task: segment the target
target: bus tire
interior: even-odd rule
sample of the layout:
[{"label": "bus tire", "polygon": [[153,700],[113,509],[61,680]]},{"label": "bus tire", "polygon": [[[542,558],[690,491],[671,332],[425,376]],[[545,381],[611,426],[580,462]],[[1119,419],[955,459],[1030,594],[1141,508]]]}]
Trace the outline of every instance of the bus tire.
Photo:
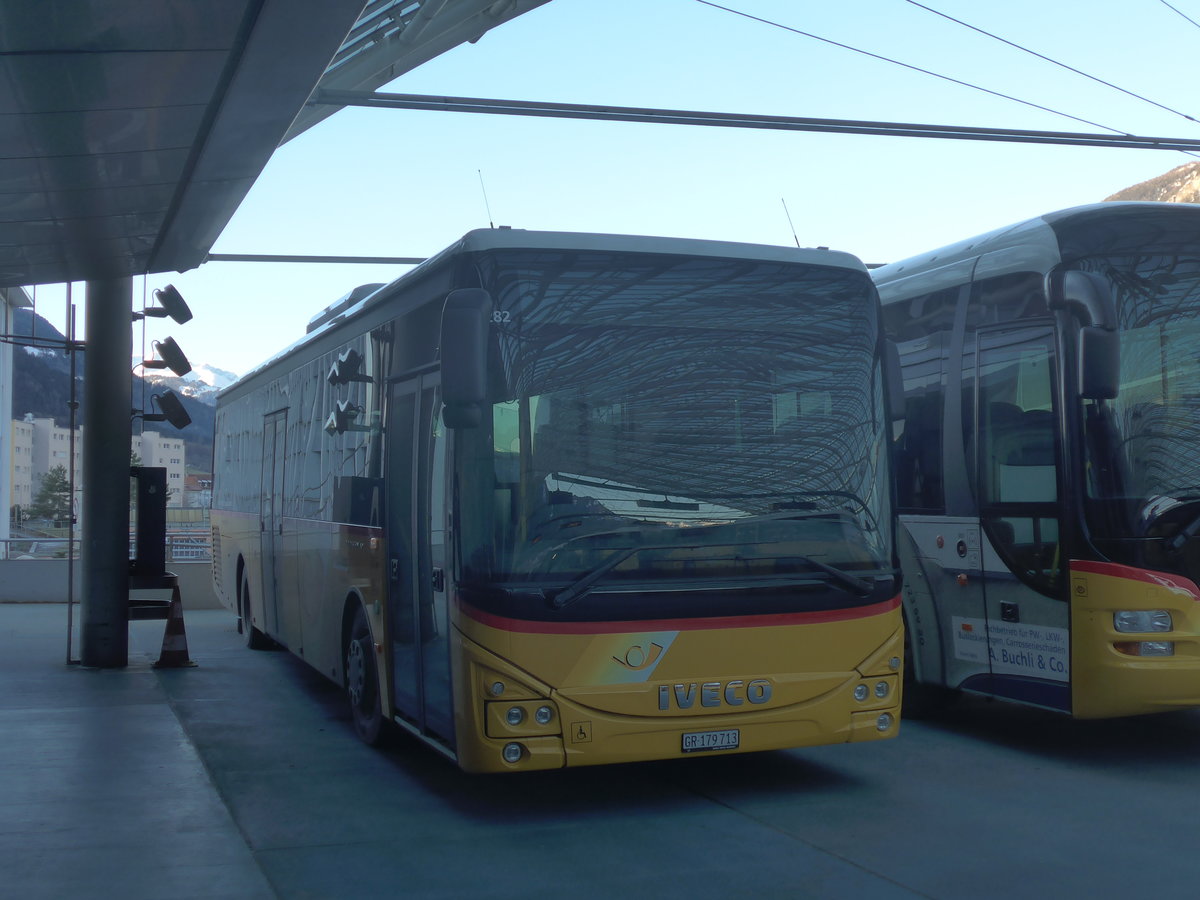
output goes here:
[{"label": "bus tire", "polygon": [[266,649],[271,643],[264,633],[252,624],[252,605],[248,579],[244,571],[239,586],[239,618],[238,629],[242,636],[244,645],[249,649],[258,650]]},{"label": "bus tire", "polygon": [[373,746],[381,743],[385,735],[379,688],[378,668],[372,635],[365,611],[360,604],[356,609],[348,631],[344,655],[345,688],[356,733],[363,742]]}]

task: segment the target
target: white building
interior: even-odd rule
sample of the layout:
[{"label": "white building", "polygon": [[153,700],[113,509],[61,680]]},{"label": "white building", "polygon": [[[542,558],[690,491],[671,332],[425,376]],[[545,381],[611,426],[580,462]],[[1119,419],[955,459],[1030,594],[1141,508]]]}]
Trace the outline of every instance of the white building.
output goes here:
[{"label": "white building", "polygon": [[[8,460],[8,479],[4,489],[8,492],[8,509],[15,505],[26,509],[38,495],[43,477],[56,466],[62,466],[70,476],[68,461],[71,456],[71,433],[69,429],[57,426],[52,418],[36,418],[30,414],[21,420],[4,419],[5,428],[3,458]],[[168,507],[183,507],[187,498],[185,487],[186,454],[182,439],[162,436],[158,432],[149,431],[132,436],[131,453],[136,455],[144,466],[165,467],[168,490]],[[77,429],[74,443],[74,466],[77,514],[82,505],[82,457],[83,429]],[[8,528],[9,516],[4,516],[4,528]]]},{"label": "white building", "polygon": [[10,492],[8,499],[9,508],[18,507],[25,509],[33,502],[33,425],[31,421],[19,421],[13,420],[9,422],[11,430],[11,439],[6,445],[9,461],[9,481],[7,487]]},{"label": "white building", "polygon": [[27,415],[24,421],[32,426],[32,473],[35,496],[42,477],[53,469],[61,466],[69,479],[74,470],[75,485],[80,485],[82,477],[82,438],[80,430],[76,430],[73,442],[71,429],[56,425],[52,417],[37,418]]},{"label": "white building", "polygon": [[143,466],[165,468],[168,493],[167,507],[183,507],[185,502],[185,487],[186,459],[183,439],[176,437],[164,436],[154,431],[145,431],[140,434],[134,434],[132,440],[132,450],[139,458]]}]

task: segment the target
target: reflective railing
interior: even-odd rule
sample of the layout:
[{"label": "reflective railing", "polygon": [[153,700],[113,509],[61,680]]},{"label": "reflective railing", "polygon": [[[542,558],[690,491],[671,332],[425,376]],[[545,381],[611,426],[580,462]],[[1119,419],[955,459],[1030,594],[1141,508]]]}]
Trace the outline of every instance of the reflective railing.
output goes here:
[{"label": "reflective railing", "polygon": [[[66,559],[68,555],[68,546],[72,546],[72,556],[78,560],[80,552],[80,538],[72,540],[67,538],[26,536],[4,539],[0,539],[0,559],[18,560],[27,559]],[[168,532],[166,536],[166,559],[168,563],[173,561],[186,562],[210,561],[212,557],[210,533],[195,531],[191,532]],[[130,558],[134,557],[134,535],[130,534]]]}]

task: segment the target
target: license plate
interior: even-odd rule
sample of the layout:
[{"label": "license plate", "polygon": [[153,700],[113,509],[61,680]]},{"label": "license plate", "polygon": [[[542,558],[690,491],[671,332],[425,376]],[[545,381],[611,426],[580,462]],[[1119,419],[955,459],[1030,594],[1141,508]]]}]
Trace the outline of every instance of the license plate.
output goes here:
[{"label": "license plate", "polygon": [[686,753],[702,751],[738,749],[739,743],[739,729],[723,730],[685,733],[682,734],[682,752]]}]

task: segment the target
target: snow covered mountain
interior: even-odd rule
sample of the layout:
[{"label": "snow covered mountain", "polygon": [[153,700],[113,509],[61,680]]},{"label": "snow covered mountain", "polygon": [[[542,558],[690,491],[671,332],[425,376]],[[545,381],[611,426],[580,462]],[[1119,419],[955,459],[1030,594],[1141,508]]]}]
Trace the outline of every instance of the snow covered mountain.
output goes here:
[{"label": "snow covered mountain", "polygon": [[[167,388],[210,406],[214,406],[218,392],[236,381],[238,376],[234,373],[206,364],[195,364],[187,375],[180,377],[162,369],[144,369],[141,373],[144,381],[156,387]],[[134,365],[141,361],[135,358]]]}]

